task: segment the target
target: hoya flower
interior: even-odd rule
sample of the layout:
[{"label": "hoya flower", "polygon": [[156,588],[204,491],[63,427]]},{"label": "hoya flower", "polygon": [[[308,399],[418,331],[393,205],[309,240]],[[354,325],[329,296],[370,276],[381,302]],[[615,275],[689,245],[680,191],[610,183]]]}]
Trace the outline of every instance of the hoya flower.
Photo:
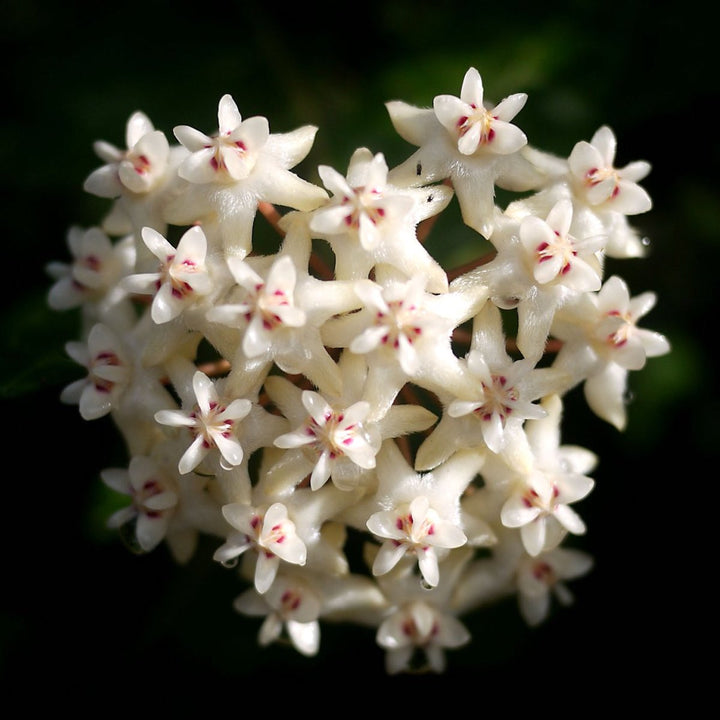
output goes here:
[{"label": "hoya flower", "polygon": [[385,663],[386,671],[393,675],[404,672],[429,671],[442,674],[446,666],[446,651],[462,647],[470,641],[471,635],[467,628],[459,619],[454,603],[454,598],[462,573],[472,554],[466,547],[455,551],[442,562],[443,580],[438,586],[430,588],[419,585],[412,573],[403,572],[387,574],[378,578],[378,583],[386,596],[391,607],[379,624],[376,634],[376,643],[386,650]]},{"label": "hoya flower", "polygon": [[187,427],[194,438],[179,460],[178,469],[182,475],[194,470],[212,450],[217,449],[221,456],[221,465],[236,466],[243,462],[244,451],[237,437],[237,424],[251,412],[252,404],[248,398],[236,398],[228,401],[220,397],[214,382],[199,369],[193,376],[192,385],[196,401],[195,407],[188,412],[181,410],[161,410],[154,414],[158,423],[174,427]]},{"label": "hoya flower", "polygon": [[132,373],[127,349],[112,330],[102,323],[96,323],[90,331],[86,343],[76,341],[68,342],[65,347],[67,353],[73,360],[87,369],[87,376],[68,385],[61,393],[61,401],[70,404],[78,403],[81,416],[86,420],[94,420],[106,415],[118,407],[121,397],[129,385]]},{"label": "hoya flower", "polygon": [[528,358],[513,360],[506,350],[506,340],[500,312],[495,305],[487,304],[474,320],[472,344],[463,364],[468,381],[461,394],[443,393],[445,411],[439,423],[418,449],[416,460],[416,469],[428,469],[437,465],[456,451],[465,448],[486,448],[493,453],[500,453],[510,462],[518,467],[528,467],[531,462],[524,432],[524,421],[546,416],[545,410],[535,402],[558,387],[562,374],[553,369],[536,367],[536,361]]},{"label": "hoya flower", "polygon": [[456,386],[462,379],[459,363],[452,351],[450,340],[453,330],[474,314],[485,299],[484,289],[477,286],[470,293],[456,292],[451,288],[449,292],[436,295],[425,291],[426,278],[418,274],[406,282],[396,277],[382,285],[368,280],[355,282],[355,291],[365,305],[360,311],[331,320],[323,329],[323,337],[328,345],[336,347],[348,347],[352,353],[365,355],[370,371],[367,399],[372,407],[372,417],[376,419],[383,416],[404,384],[410,379],[432,390]]},{"label": "hoya flower", "polygon": [[180,239],[176,248],[162,235],[151,227],[142,228],[142,240],[159,262],[158,272],[128,275],[124,280],[123,286],[128,292],[140,294],[153,294],[151,316],[154,322],[160,324],[169,322],[179,316],[186,307],[211,291],[213,284],[205,263],[207,247],[206,237],[201,227],[193,226],[185,232]]},{"label": "hoya flower", "polygon": [[378,645],[388,651],[386,658],[386,668],[389,674],[395,674],[410,669],[414,654],[419,650],[423,652],[431,670],[436,673],[442,673],[446,666],[445,649],[456,649],[465,645],[470,641],[471,636],[464,624],[453,615],[442,611],[425,602],[417,600],[401,607],[394,611],[379,627],[376,636]]},{"label": "hoya flower", "polygon": [[286,451],[268,468],[268,475],[278,493],[283,488],[293,488],[310,474],[310,488],[319,488],[329,480],[340,490],[349,490],[365,484],[376,465],[376,456],[384,439],[424,430],[436,420],[435,415],[421,406],[410,404],[392,406],[384,417],[376,420],[368,420],[370,405],[363,397],[368,368],[363,357],[344,350],[338,361],[342,382],[343,392],[342,396],[326,395],[310,390],[301,390],[286,378],[275,375],[266,378],[264,388],[274,404],[288,420],[292,430],[277,437],[272,444]]},{"label": "hoya flower", "polygon": [[336,410],[317,392],[306,390],[302,392],[302,403],[309,416],[300,427],[275,439],[275,446],[287,449],[309,446],[318,456],[311,473],[310,486],[314,491],[323,486],[331,476],[333,463],[340,458],[347,457],[352,463],[365,470],[375,468],[375,456],[379,447],[365,428],[363,424],[368,415],[371,406],[365,401],[359,401],[346,408]]},{"label": "hoya flower", "polygon": [[543,404],[547,412],[546,417],[528,423],[527,431],[535,461],[533,468],[527,473],[517,473],[508,497],[500,510],[500,518],[503,525],[509,528],[519,528],[522,541],[527,552],[534,557],[558,545],[567,533],[583,535],[587,526],[571,505],[587,496],[596,483],[585,474],[595,467],[597,460],[596,456],[583,448],[572,446],[560,446],[559,441],[562,403],[558,395],[550,395]]},{"label": "hoya flower", "polygon": [[48,303],[51,308],[57,310],[71,309],[92,303],[110,307],[126,296],[118,286],[120,279],[131,271],[135,262],[135,254],[133,238],[128,236],[114,244],[103,230],[98,227],[84,229],[74,225],[68,231],[67,242],[72,258],[72,263],[58,262],[49,263],[46,269],[55,280],[48,294]]},{"label": "hoya flower", "polygon": [[125,138],[127,149],[123,150],[105,141],[96,141],[93,146],[96,153],[106,164],[92,172],[85,181],[84,188],[89,193],[106,198],[115,198],[127,191],[140,194],[147,193],[157,186],[165,177],[170,151],[168,142],[163,132],[155,129],[148,117],[139,111],[132,114],[127,122]]},{"label": "hoya flower", "polygon": [[108,520],[108,527],[119,528],[130,522],[134,522],[134,535],[142,551],[149,552],[159,545],[166,535],[172,518],[176,510],[179,498],[174,479],[161,471],[157,464],[152,458],[145,456],[132,456],[127,470],[112,467],[101,472],[101,479],[107,486],[121,494],[128,495],[132,501],[130,505],[115,512]]},{"label": "hoya flower", "polygon": [[519,528],[524,546],[530,555],[535,556],[544,550],[556,545],[559,539],[567,532],[577,535],[583,535],[586,531],[585,523],[570,505],[584,498],[590,491],[594,484],[593,480],[577,473],[554,474],[550,477],[542,470],[523,477],[501,510],[501,520],[506,527]]},{"label": "hoya flower", "polygon": [[429,473],[417,474],[408,464],[394,441],[387,441],[382,447],[377,459],[378,486],[376,492],[353,507],[346,515],[348,523],[361,523],[382,541],[372,566],[372,573],[378,577],[392,571],[405,557],[417,563],[424,582],[432,588],[440,582],[439,563],[452,549],[464,545],[467,539],[461,526],[460,496],[474,479],[482,463],[482,458],[476,453],[458,453],[441,466]]},{"label": "hoya flower", "polygon": [[313,143],[317,128],[309,125],[287,134],[270,134],[268,120],[260,115],[243,120],[232,95],[226,94],[219,100],[217,115],[218,131],[210,135],[184,124],[174,127],[175,137],[189,153],[179,166],[178,173],[190,185],[165,208],[169,221],[179,225],[190,224],[200,218],[216,218],[226,252],[244,258],[252,248],[252,229],[255,215],[261,201],[305,211],[313,210],[328,198],[325,191],[293,174],[289,170],[304,159]]},{"label": "hoya flower", "polygon": [[265,279],[247,262],[235,257],[227,258],[228,265],[241,291],[239,301],[217,306],[208,311],[208,320],[231,325],[244,326],[245,330],[242,339],[242,350],[249,359],[262,356],[271,351],[275,340],[281,329],[303,327],[306,322],[306,314],[295,302],[296,270],[291,257],[284,255],[277,258],[270,268]]},{"label": "hoya flower", "polygon": [[255,552],[257,562],[254,577],[254,586],[258,593],[263,594],[269,590],[275,580],[281,561],[296,565],[306,565],[307,551],[304,541],[297,534],[294,522],[289,518],[287,507],[280,502],[271,504],[268,508],[257,508],[239,503],[233,503],[223,506],[222,511],[224,517],[234,530],[228,537],[225,543],[216,550],[213,557],[216,561],[226,564],[231,563],[248,550],[252,548]]},{"label": "hoya flower", "polygon": [[645,292],[631,298],[627,283],[618,276],[611,276],[597,294],[597,307],[601,320],[595,332],[596,344],[599,354],[629,370],[638,370],[644,366],[648,357],[655,357],[669,352],[669,344],[664,336],[656,332],[638,326],[639,321],[652,310],[656,303],[657,297],[654,292]]},{"label": "hoya flower", "polygon": [[174,134],[183,145],[190,151],[190,155],[183,161],[178,170],[180,176],[193,183],[223,182],[231,182],[247,178],[252,171],[258,159],[258,155],[269,139],[269,125],[266,117],[256,116],[243,120],[232,97],[226,94],[220,100],[218,110],[218,132],[211,136],[191,127],[183,125],[174,128]]},{"label": "hoya flower", "polygon": [[426,495],[418,495],[406,507],[400,506],[390,510],[380,511],[371,515],[367,522],[368,529],[377,536],[385,539],[378,552],[372,569],[374,575],[381,575],[391,570],[406,553],[416,554],[421,574],[425,582],[432,587],[439,583],[438,553],[464,545],[467,539],[462,530],[450,522],[445,521],[435,509],[430,507],[430,501]]},{"label": "hoya flower", "polygon": [[594,562],[589,555],[579,550],[561,547],[557,547],[536,557],[528,556],[523,557],[517,570],[518,601],[521,615],[529,625],[535,626],[543,622],[549,615],[552,599],[556,598],[564,606],[573,604],[574,598],[565,581],[584,576],[591,568]]},{"label": "hoya flower", "polygon": [[211,322],[237,329],[242,335],[232,362],[233,367],[244,368],[248,377],[261,376],[273,362],[284,371],[291,374],[303,373],[320,388],[333,392],[339,391],[339,373],[322,340],[321,328],[326,320],[336,314],[355,309],[360,302],[351,285],[338,281],[323,281],[309,275],[306,270],[299,271],[290,255],[280,253],[275,256],[241,259],[237,257],[229,257],[226,262],[237,284],[226,298],[209,310],[206,317]]},{"label": "hoya flower", "polygon": [[314,234],[329,241],[336,258],[335,275],[337,279],[366,278],[377,265],[388,264],[409,276],[422,273],[428,277],[428,289],[434,292],[445,292],[448,285],[446,273],[421,245],[416,235],[416,227],[419,222],[443,210],[452,198],[452,191],[447,186],[437,185],[429,189],[395,187],[387,182],[388,166],[382,153],[373,154],[366,148],[359,148],[352,154],[346,178],[330,166],[321,166],[317,169],[326,187],[332,194],[331,200],[313,212],[309,227]]},{"label": "hoya flower", "polygon": [[486,107],[482,78],[478,71],[471,67],[464,76],[459,97],[446,94],[435,96],[432,109],[415,108],[401,101],[393,101],[386,104],[393,125],[400,136],[420,148],[401,164],[390,171],[388,178],[393,184],[415,186],[450,178],[458,199],[464,222],[487,238],[493,234],[495,219],[495,187],[518,191],[536,189],[544,180],[544,174],[520,153],[527,143],[526,135],[511,122],[524,105],[527,97],[524,93],[516,93],[508,96],[493,108]]},{"label": "hoya flower", "polygon": [[608,126],[603,126],[595,132],[590,142],[581,141],[576,144],[568,159],[569,167],[577,194],[587,203],[594,208],[630,215],[642,213],[651,209],[652,203],[648,194],[638,183],[650,172],[650,164],[645,161],[634,161],[621,168],[614,167],[617,145],[614,133]]},{"label": "hoya flower", "polygon": [[522,218],[519,229],[520,241],[527,254],[527,258],[532,269],[532,275],[537,284],[544,286],[550,283],[561,283],[571,289],[581,292],[599,290],[601,283],[601,270],[595,254],[604,247],[604,237],[575,238],[570,233],[573,212],[572,203],[564,198],[554,205],[545,220],[532,215]]},{"label": "hoya flower", "polygon": [[569,306],[560,313],[553,323],[553,334],[564,342],[554,364],[557,368],[562,368],[579,382],[584,381],[584,394],[593,412],[621,430],[627,421],[625,399],[629,371],[642,369],[648,358],[662,356],[670,351],[670,345],[665,335],[640,327],[639,322],[656,304],[656,294],[648,291],[632,298],[627,283],[618,276],[611,276],[603,285],[599,292],[583,296],[580,302]]},{"label": "hoya flower", "polygon": [[464,155],[472,155],[479,151],[484,151],[503,155],[516,152],[527,143],[527,138],[521,130],[510,122],[525,105],[527,98],[526,93],[514,93],[489,110],[484,105],[484,91],[482,79],[477,70],[471,67],[466,73],[463,81],[459,98],[452,95],[439,95],[433,99],[433,108],[436,116],[451,135],[460,153]]},{"label": "hoya flower", "polygon": [[584,234],[588,229],[578,221],[579,238],[574,235],[573,222],[575,217],[570,199],[564,194],[556,200],[542,217],[533,214],[527,207],[511,209],[498,220],[493,242],[498,252],[491,261],[468,272],[462,280],[467,283],[479,283],[488,287],[493,303],[502,309],[517,309],[518,320],[517,347],[525,357],[539,360],[543,354],[556,311],[579,294],[599,289],[602,275],[601,252],[604,247],[605,235],[601,232],[591,235]]},{"label": "hoya flower", "polygon": [[254,587],[249,589],[237,597],[232,605],[235,610],[244,615],[264,617],[258,636],[258,642],[261,647],[265,647],[276,641],[287,637],[295,649],[305,656],[312,657],[318,653],[320,644],[320,625],[319,618],[324,600],[313,584],[298,574],[281,571],[270,588],[263,594],[259,594]]}]

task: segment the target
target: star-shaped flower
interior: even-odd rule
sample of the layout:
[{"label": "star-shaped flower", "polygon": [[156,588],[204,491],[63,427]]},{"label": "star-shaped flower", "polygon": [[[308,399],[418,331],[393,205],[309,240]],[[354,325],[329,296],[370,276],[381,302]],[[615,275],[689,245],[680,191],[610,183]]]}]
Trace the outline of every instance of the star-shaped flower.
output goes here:
[{"label": "star-shaped flower", "polygon": [[172,518],[176,510],[179,498],[175,482],[172,476],[162,472],[154,460],[147,456],[132,456],[127,470],[112,467],[101,472],[101,478],[108,487],[131,498],[131,504],[115,512],[108,520],[108,527],[119,528],[129,522],[134,521],[134,534],[138,544],[143,552],[149,552],[156,548],[166,536]]},{"label": "star-shaped flower", "polygon": [[475,314],[486,299],[485,289],[477,285],[467,293],[452,286],[447,293],[435,294],[427,292],[425,288],[426,278],[419,274],[406,281],[398,277],[391,278],[383,285],[370,281],[355,281],[355,291],[364,304],[360,311],[333,319],[323,329],[323,336],[327,344],[334,347],[349,347],[351,352],[365,355],[369,366],[368,393],[366,398],[371,405],[371,418],[378,419],[385,414],[404,384],[409,380],[434,391],[455,387],[463,381],[461,369],[450,343],[453,330]]},{"label": "star-shaped flower", "polygon": [[224,564],[231,563],[250,548],[255,549],[257,563],[254,578],[254,585],[258,593],[263,594],[269,590],[276,577],[281,561],[301,566],[306,563],[307,551],[305,544],[296,531],[295,524],[288,514],[288,509],[284,504],[277,502],[266,508],[258,508],[239,503],[233,503],[223,506],[222,514],[235,531],[231,533],[224,544],[215,551],[213,559]]},{"label": "star-shaped flower", "polygon": [[237,438],[237,422],[247,417],[253,405],[248,398],[237,398],[226,400],[221,397],[213,381],[199,369],[193,376],[192,385],[196,401],[195,407],[188,411],[180,410],[160,410],[155,415],[156,422],[173,427],[187,427],[191,432],[193,440],[180,459],[178,469],[181,474],[189,473],[199,465],[211,450],[217,449],[222,457],[222,461],[230,466],[237,466],[243,461],[244,453],[242,446]]},{"label": "star-shaped flower", "polygon": [[364,427],[364,421],[369,413],[370,405],[365,401],[359,401],[346,408],[335,410],[319,393],[306,389],[302,394],[302,403],[308,415],[300,427],[275,439],[274,443],[278,448],[293,449],[308,446],[316,455],[316,461],[311,472],[310,487],[315,490],[324,485],[333,473],[333,466],[338,459],[346,458],[353,464],[364,470],[375,468],[375,456],[379,448],[379,444]]},{"label": "star-shaped flower", "polygon": [[384,417],[377,420],[368,420],[371,404],[362,398],[366,387],[367,369],[364,357],[344,350],[337,362],[341,374],[343,391],[342,396],[326,395],[309,390],[302,390],[285,378],[273,374],[266,379],[264,388],[275,405],[288,419],[292,431],[276,438],[273,445],[286,450],[268,470],[268,477],[278,493],[281,488],[293,488],[310,474],[310,488],[317,489],[330,480],[341,490],[350,490],[370,480],[369,472],[376,467],[376,456],[384,439],[424,430],[436,420],[435,415],[421,406],[412,404],[392,405]]},{"label": "star-shaped flower", "polygon": [[552,599],[556,598],[564,606],[571,605],[575,598],[567,586],[566,581],[580,577],[589,572],[593,564],[592,558],[586,553],[572,548],[557,547],[536,557],[524,556],[517,569],[518,602],[522,616],[529,625],[535,626],[546,620],[550,612]]},{"label": "star-shaped flower", "polygon": [[553,366],[565,371],[572,380],[572,385],[583,381],[585,397],[594,413],[620,429],[624,429],[627,419],[624,399],[627,389],[628,371],[642,369],[648,358],[661,356],[669,352],[670,345],[666,337],[660,333],[640,327],[638,323],[656,304],[656,293],[646,292],[631,298],[627,283],[615,274],[605,282],[599,292],[583,295],[578,301],[563,309],[555,319],[552,329],[553,335],[564,342]]},{"label": "star-shaped flower", "polygon": [[503,155],[514,153],[527,144],[527,138],[521,130],[510,122],[525,105],[527,98],[526,93],[518,93],[508,96],[489,111],[484,105],[484,91],[482,79],[478,71],[472,67],[465,73],[459,98],[452,95],[439,95],[433,99],[433,108],[436,116],[457,144],[458,151],[464,155],[473,155],[479,151]]},{"label": "star-shaped flower", "polygon": [[574,147],[569,157],[568,162],[576,192],[586,203],[596,209],[607,210],[627,215],[632,215],[649,211],[653,204],[647,192],[638,184],[650,171],[650,164],[645,161],[634,161],[620,169],[614,166],[617,145],[614,133],[608,126],[601,126],[593,136],[590,142],[580,141]]},{"label": "star-shaped flower", "polygon": [[[587,496],[596,483],[585,474],[595,467],[597,459],[593,452],[573,446],[559,446],[559,428],[562,411],[562,400],[556,395],[547,397],[543,404],[548,413],[545,418],[529,422],[526,430],[534,455],[535,463],[529,472],[516,473],[511,492],[501,509],[500,516],[503,525],[510,528],[519,528],[522,541],[527,552],[533,557],[558,545],[568,532],[579,536],[587,530],[584,522],[571,505]],[[488,473],[487,466],[484,470],[486,477]]]},{"label": "star-shaped flower", "polygon": [[180,165],[178,172],[187,182],[185,189],[167,205],[166,212],[169,222],[180,225],[191,224],[201,218],[213,219],[220,233],[225,251],[230,255],[244,257],[252,250],[252,227],[260,201],[305,211],[315,209],[328,197],[325,191],[292,173],[290,169],[303,160],[312,146],[318,128],[306,126],[287,134],[270,134],[268,120],[260,116],[243,119],[233,98],[228,93],[220,99],[218,106],[218,131],[210,136],[184,124],[174,128],[174,135],[190,154]]},{"label": "star-shaped flower", "polygon": [[163,132],[155,129],[152,123],[144,113],[138,111],[131,115],[126,126],[126,150],[122,150],[105,141],[96,141],[93,146],[96,153],[106,164],[93,171],[84,182],[84,189],[89,193],[106,198],[115,198],[128,191],[139,194],[147,193],[159,185],[165,178],[170,151],[169,144]]},{"label": "star-shaped flower", "polygon": [[601,270],[596,253],[603,249],[605,240],[602,236],[576,238],[570,234],[573,212],[572,203],[568,200],[560,200],[553,206],[545,219],[530,215],[523,218],[519,228],[520,241],[527,254],[527,259],[532,269],[532,275],[537,285],[544,286],[561,284],[573,290],[580,292],[599,290],[601,283]]},{"label": "star-shaped flower", "polygon": [[385,666],[388,673],[394,675],[402,672],[427,671],[442,673],[446,666],[446,651],[459,648],[467,644],[471,638],[470,632],[458,617],[459,613],[454,604],[454,598],[462,573],[472,554],[467,548],[460,548],[448,556],[442,563],[442,582],[431,588],[420,586],[412,572],[393,572],[378,578],[378,583],[388,599],[390,607],[379,624],[376,634],[376,643],[386,651]]},{"label": "star-shaped flower", "polygon": [[543,356],[551,325],[557,310],[579,294],[600,289],[602,273],[602,252],[606,239],[603,233],[587,235],[585,225],[579,221],[576,234],[573,224],[574,216],[572,203],[567,194],[558,196],[545,215],[537,216],[521,201],[509,207],[507,213],[499,217],[493,241],[497,251],[493,260],[467,272],[465,282],[476,282],[488,287],[493,303],[502,309],[516,309],[518,314],[517,347],[524,356],[537,361]]},{"label": "star-shaped flower", "polygon": [[201,227],[193,226],[185,232],[180,239],[176,248],[162,235],[151,227],[142,228],[142,240],[159,262],[159,268],[157,272],[128,275],[123,282],[123,288],[130,293],[145,294],[153,294],[151,316],[154,322],[159,324],[166,323],[176,318],[188,307],[210,292],[214,286],[206,264],[207,240]]},{"label": "star-shaped flower", "polygon": [[368,148],[359,148],[352,154],[346,178],[330,166],[320,166],[318,170],[326,188],[333,194],[331,200],[313,212],[310,222],[310,230],[330,243],[336,257],[335,274],[336,279],[355,279],[367,277],[377,265],[389,264],[407,275],[424,274],[428,279],[428,290],[435,292],[445,292],[448,286],[447,274],[418,241],[415,229],[419,222],[442,211],[452,198],[452,191],[447,186],[436,185],[431,188],[399,188],[387,183],[388,167],[383,153],[372,154]]},{"label": "star-shaped flower", "polygon": [[348,522],[359,523],[364,515],[364,526],[383,541],[372,565],[372,574],[379,576],[388,573],[407,557],[417,562],[422,577],[427,585],[434,587],[440,582],[439,563],[452,549],[464,545],[467,539],[462,527],[460,508],[460,496],[475,477],[482,464],[482,458],[476,453],[458,453],[444,464],[429,473],[417,474],[408,464],[394,441],[387,441],[383,445],[377,459],[378,486],[376,492],[353,507],[346,516]]},{"label": "star-shaped flower", "polygon": [[311,276],[306,269],[299,270],[292,256],[281,252],[274,256],[242,259],[235,257],[228,258],[227,263],[236,283],[224,301],[220,300],[207,314],[208,321],[234,328],[242,334],[232,361],[233,367],[245,368],[248,385],[255,377],[262,381],[272,362],[289,374],[303,373],[322,390],[332,393],[341,393],[339,372],[322,339],[321,330],[326,320],[336,314],[358,308],[360,301],[349,281],[321,280]]},{"label": "star-shaped flower", "polygon": [[96,305],[101,314],[126,297],[126,293],[119,287],[119,281],[135,267],[135,251],[133,238],[129,236],[123,238],[114,244],[103,230],[98,227],[84,229],[74,225],[68,231],[67,242],[72,258],[72,263],[58,262],[50,262],[46,267],[48,274],[55,280],[48,294],[48,303],[54,310],[64,310],[84,306]]},{"label": "star-shaped flower", "polygon": [[473,321],[473,336],[470,349],[462,363],[468,382],[459,394],[441,393],[446,408],[439,423],[421,445],[416,456],[416,469],[429,469],[434,467],[458,450],[464,448],[486,448],[493,453],[500,453],[510,462],[518,467],[527,467],[531,461],[524,429],[525,420],[545,417],[545,410],[534,402],[562,386],[559,381],[566,380],[562,372],[549,368],[536,368],[536,361],[528,358],[513,360],[506,350],[506,340],[500,311],[494,304],[486,304]]},{"label": "star-shaped flower", "polygon": [[86,343],[77,341],[68,342],[65,347],[67,353],[73,360],[87,369],[87,376],[68,385],[61,393],[61,401],[70,404],[78,403],[81,416],[86,420],[93,420],[105,416],[117,407],[131,380],[132,368],[128,350],[111,329],[102,323],[97,323],[90,330]]},{"label": "star-shaped flower", "polygon": [[235,599],[233,606],[236,611],[245,615],[264,617],[258,636],[258,642],[261,647],[265,647],[281,638],[284,631],[296,650],[307,657],[315,656],[319,650],[321,629],[319,619],[323,602],[322,596],[305,576],[285,570],[281,567],[276,579],[268,590],[260,595],[254,587],[247,590]]},{"label": "star-shaped flower", "polygon": [[451,95],[435,96],[432,109],[415,108],[401,101],[393,101],[386,104],[393,126],[402,137],[420,148],[401,164],[390,171],[388,178],[391,183],[402,186],[422,185],[449,178],[458,198],[464,222],[487,238],[491,238],[494,228],[495,204],[495,186],[517,191],[535,189],[544,182],[545,176],[520,152],[528,141],[523,132],[510,122],[526,103],[525,93],[511,94],[490,110],[485,106],[483,83],[478,71],[472,67],[465,73],[459,98]]}]

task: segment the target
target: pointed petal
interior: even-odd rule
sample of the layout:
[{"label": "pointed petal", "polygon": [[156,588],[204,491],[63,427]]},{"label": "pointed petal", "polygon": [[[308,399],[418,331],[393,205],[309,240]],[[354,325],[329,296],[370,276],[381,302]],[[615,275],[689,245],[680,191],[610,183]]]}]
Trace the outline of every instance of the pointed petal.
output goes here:
[{"label": "pointed petal", "polygon": [[396,544],[392,542],[387,542],[382,544],[378,551],[372,566],[372,573],[376,576],[384,575],[394,568],[407,551],[407,545],[403,544]]}]

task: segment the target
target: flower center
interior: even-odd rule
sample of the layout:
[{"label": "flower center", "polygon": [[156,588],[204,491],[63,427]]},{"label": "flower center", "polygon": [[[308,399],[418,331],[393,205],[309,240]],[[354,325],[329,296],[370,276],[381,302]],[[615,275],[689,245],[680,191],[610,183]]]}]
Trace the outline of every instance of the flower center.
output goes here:
[{"label": "flower center", "polygon": [[494,415],[499,415],[503,425],[514,410],[514,406],[519,399],[520,395],[518,390],[513,386],[508,386],[506,376],[502,375],[492,375],[492,385],[482,384],[485,400],[482,405],[474,410],[475,415],[484,421],[490,421]]},{"label": "flower center", "polygon": [[457,132],[460,137],[464,136],[474,125],[479,124],[480,128],[479,137],[479,144],[486,144],[492,141],[495,135],[495,131],[492,126],[493,122],[496,118],[483,107],[479,107],[474,104],[470,104],[473,111],[470,115],[460,117],[457,122]]},{"label": "flower center", "polygon": [[538,264],[557,258],[561,259],[560,269],[558,274],[566,274],[571,268],[571,261],[577,254],[570,236],[563,236],[554,230],[555,240],[548,242],[543,242],[538,245],[536,249],[536,260]]},{"label": "flower center", "polygon": [[358,229],[360,225],[360,217],[364,214],[375,226],[385,217],[385,209],[377,204],[382,197],[382,191],[377,188],[366,189],[363,185],[352,189],[355,193],[351,196],[347,196],[343,197],[342,204],[348,206],[349,212],[345,219],[345,223],[349,228]]}]

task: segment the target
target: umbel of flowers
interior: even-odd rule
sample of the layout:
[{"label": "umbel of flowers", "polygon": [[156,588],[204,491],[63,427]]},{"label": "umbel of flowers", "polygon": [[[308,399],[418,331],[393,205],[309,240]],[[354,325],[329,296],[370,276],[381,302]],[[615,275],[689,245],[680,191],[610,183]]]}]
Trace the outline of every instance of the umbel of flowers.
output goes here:
[{"label": "umbel of flowers", "polygon": [[[283,638],[308,657],[320,651],[322,623],[353,622],[374,628],[389,673],[446,670],[446,652],[472,641],[462,618],[504,597],[517,596],[519,614],[532,626],[545,621],[556,602],[572,601],[567,583],[589,571],[593,560],[566,540],[587,531],[578,506],[593,488],[596,453],[561,441],[564,397],[579,387],[592,414],[623,430],[628,373],[670,349],[666,338],[637,324],[656,303],[652,291],[634,295],[619,275],[606,276],[604,260],[642,257],[645,244],[628,219],[651,208],[651,200],[639,183],[650,170],[646,161],[615,167],[616,137],[607,125],[574,146],[566,159],[533,148],[517,122],[526,94],[511,94],[494,107],[484,101],[481,75],[470,67],[457,94],[438,95],[426,109],[395,100],[386,105],[393,128],[412,148],[404,162],[390,169],[383,154],[358,147],[344,168],[317,166],[321,187],[291,171],[310,153],[317,127],[273,134],[265,117],[243,117],[230,94],[219,98],[216,127],[204,130],[178,124],[170,138],[139,111],[129,116],[125,149],[100,141],[93,147],[103,163],[86,178],[84,190],[108,200],[108,212],[96,227],[69,229],[70,261],[51,263],[50,308],[80,311],[79,335],[65,349],[85,371],[60,396],[90,422],[109,415],[127,447],[127,466],[98,469],[101,479],[128,502],[108,520],[145,553],[165,543],[174,560],[184,564],[199,551],[201,535],[213,539],[218,572],[238,573],[237,612],[258,618],[260,646]],[[490,251],[461,269],[443,268],[422,243],[439,213],[459,211],[469,242]],[[269,252],[256,248],[257,222],[269,221],[278,244]],[[349,542],[361,543],[363,567],[349,561]],[[503,208],[496,203],[497,187],[515,197]],[[321,261],[320,244],[329,249],[334,262]]]}]

